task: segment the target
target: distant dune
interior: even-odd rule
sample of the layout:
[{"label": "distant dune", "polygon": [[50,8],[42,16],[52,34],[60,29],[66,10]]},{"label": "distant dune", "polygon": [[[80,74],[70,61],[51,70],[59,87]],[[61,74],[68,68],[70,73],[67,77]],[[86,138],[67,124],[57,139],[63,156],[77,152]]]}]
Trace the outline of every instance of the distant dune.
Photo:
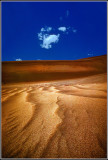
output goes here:
[{"label": "distant dune", "polygon": [[42,60],[36,61],[20,61],[6,62],[2,62],[2,83],[4,84],[8,83],[27,82],[34,82],[47,81],[56,80],[73,79],[77,78],[84,77],[101,73],[105,73],[107,69],[106,68],[107,60],[106,55],[102,55],[104,56],[100,56],[82,59],[81,60],[69,61],[40,61]]},{"label": "distant dune", "polygon": [[38,61],[4,62],[2,64],[2,101],[2,157],[5,158],[83,158],[107,158],[107,55],[103,56],[95,57],[79,60],[73,61]]}]

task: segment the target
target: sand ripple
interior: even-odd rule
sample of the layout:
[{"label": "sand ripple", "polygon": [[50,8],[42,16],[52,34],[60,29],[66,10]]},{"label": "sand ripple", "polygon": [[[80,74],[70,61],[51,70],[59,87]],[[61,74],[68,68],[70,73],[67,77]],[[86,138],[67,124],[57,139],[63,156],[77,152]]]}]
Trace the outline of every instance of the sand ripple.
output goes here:
[{"label": "sand ripple", "polygon": [[3,157],[8,158],[73,158],[106,158],[106,141],[107,133],[106,135],[107,121],[107,99],[106,84],[104,79],[101,83],[98,80],[93,83],[93,81],[96,77],[94,78],[83,79],[80,81],[68,82],[49,83],[31,84],[23,86],[17,85],[9,87],[5,85],[2,90],[2,153]]}]

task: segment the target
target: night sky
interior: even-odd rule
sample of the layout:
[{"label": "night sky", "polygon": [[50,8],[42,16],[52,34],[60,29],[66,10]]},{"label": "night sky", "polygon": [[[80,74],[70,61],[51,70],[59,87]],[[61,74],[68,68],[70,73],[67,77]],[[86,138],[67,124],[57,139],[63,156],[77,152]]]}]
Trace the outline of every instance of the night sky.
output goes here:
[{"label": "night sky", "polygon": [[107,2],[2,2],[2,61],[28,60],[73,60],[90,57],[102,55],[107,54]]}]

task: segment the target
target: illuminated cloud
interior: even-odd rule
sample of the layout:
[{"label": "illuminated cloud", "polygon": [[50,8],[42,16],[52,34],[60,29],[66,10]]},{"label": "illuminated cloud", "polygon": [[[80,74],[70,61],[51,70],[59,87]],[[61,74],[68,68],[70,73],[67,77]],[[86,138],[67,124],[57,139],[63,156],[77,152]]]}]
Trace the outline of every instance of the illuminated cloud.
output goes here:
[{"label": "illuminated cloud", "polygon": [[47,30],[49,33],[52,29],[52,27],[47,27]]},{"label": "illuminated cloud", "polygon": [[60,34],[56,35],[52,34],[54,35],[49,35],[45,34],[44,36],[43,34],[43,40],[41,45],[39,45],[43,48],[48,49],[52,48],[52,43],[56,43],[60,40],[59,39]]},{"label": "illuminated cloud", "polygon": [[15,60],[17,61],[21,61],[23,60],[19,58],[17,59]]},{"label": "illuminated cloud", "polygon": [[[70,32],[76,33],[78,31],[72,27],[68,26],[70,27],[68,27],[63,26],[55,29],[51,27],[46,27],[42,28],[44,27],[41,28],[39,33],[38,34],[38,39],[42,42],[40,44],[41,48],[49,49],[53,47],[51,46],[55,43],[58,43],[60,35],[63,34],[60,32],[64,32],[67,36]],[[68,11],[67,14],[69,15]]]},{"label": "illuminated cloud", "polygon": [[41,32],[37,34],[39,35],[38,36],[39,40],[42,40],[43,38],[43,36]]},{"label": "illuminated cloud", "polygon": [[61,31],[65,32],[66,31],[66,27],[59,27],[58,30]]},{"label": "illuminated cloud", "polygon": [[93,56],[93,53],[88,53],[88,56]]},{"label": "illuminated cloud", "polygon": [[41,30],[42,32],[47,31],[43,28],[41,28]]},{"label": "illuminated cloud", "polygon": [[55,30],[51,27],[43,27],[45,28],[41,28],[40,33],[38,33],[38,38],[41,42],[40,46],[43,48],[48,49],[52,48],[52,44],[55,43],[56,43],[60,40],[59,39],[60,34],[49,33],[53,30],[53,31]]},{"label": "illuminated cloud", "polygon": [[44,27],[46,28],[41,28],[41,32],[50,32],[52,29],[52,27]]}]

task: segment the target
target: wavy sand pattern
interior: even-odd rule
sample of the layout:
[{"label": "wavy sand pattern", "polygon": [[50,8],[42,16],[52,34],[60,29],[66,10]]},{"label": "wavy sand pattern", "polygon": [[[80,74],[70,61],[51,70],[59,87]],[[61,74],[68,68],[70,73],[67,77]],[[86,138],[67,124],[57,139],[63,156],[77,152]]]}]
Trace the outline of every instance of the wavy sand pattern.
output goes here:
[{"label": "wavy sand pattern", "polygon": [[38,83],[29,83],[3,84],[2,87],[2,157],[9,158],[105,158],[107,153],[106,149],[107,143],[107,73],[99,73],[88,77],[84,76],[81,77],[63,81],[58,81]]},{"label": "wavy sand pattern", "polygon": [[[7,96],[2,103],[3,107],[2,112],[2,143],[3,157],[29,157],[36,158],[40,157],[49,158],[62,158],[99,157],[106,157],[106,109],[107,111],[106,102],[106,83],[90,83],[86,84],[86,79],[83,79],[82,84],[77,83],[73,85],[70,82],[69,84],[64,82],[42,84],[32,84],[25,87],[17,85],[17,88],[8,87],[3,87],[3,97]],[[102,79],[105,81],[106,75],[101,75],[105,78]],[[98,80],[99,75],[95,76]],[[90,77],[91,81],[93,77]]]}]

